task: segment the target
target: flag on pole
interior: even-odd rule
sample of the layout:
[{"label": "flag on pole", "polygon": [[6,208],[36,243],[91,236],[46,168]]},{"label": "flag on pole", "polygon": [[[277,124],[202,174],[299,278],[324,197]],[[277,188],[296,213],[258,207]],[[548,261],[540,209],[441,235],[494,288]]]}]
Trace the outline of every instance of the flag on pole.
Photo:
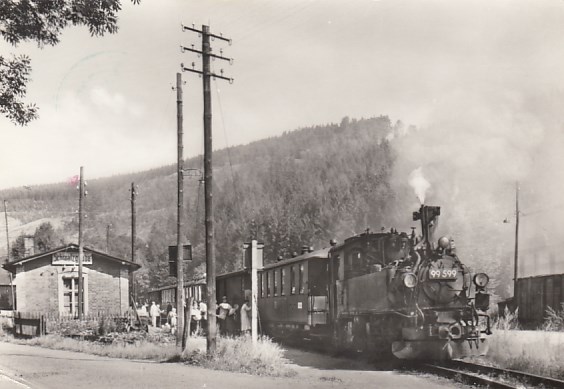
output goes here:
[{"label": "flag on pole", "polygon": [[80,181],[80,179],[79,175],[75,175],[75,176],[70,177],[67,181],[69,185],[73,186],[77,185]]}]

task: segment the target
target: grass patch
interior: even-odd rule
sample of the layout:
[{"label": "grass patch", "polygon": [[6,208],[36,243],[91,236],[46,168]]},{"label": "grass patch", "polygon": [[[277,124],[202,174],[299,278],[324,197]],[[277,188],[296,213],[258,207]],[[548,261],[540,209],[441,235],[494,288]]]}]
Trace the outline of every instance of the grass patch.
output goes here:
[{"label": "grass patch", "polygon": [[284,350],[277,344],[267,337],[260,337],[254,346],[250,337],[246,336],[236,338],[226,337],[221,337],[217,339],[217,344],[216,351],[209,355],[203,350],[188,343],[188,348],[189,352],[182,356],[182,360],[189,364],[200,366],[211,369],[245,373],[260,376],[290,377],[296,375],[296,372],[288,366],[287,361],[283,356]]},{"label": "grass patch", "polygon": [[287,360],[283,356],[284,349],[267,337],[261,337],[254,346],[251,338],[246,336],[235,338],[217,338],[217,344],[216,351],[209,356],[206,352],[206,339],[201,337],[188,338],[187,351],[181,356],[173,337],[163,337],[163,335],[152,336],[142,332],[135,333],[115,335],[110,343],[95,342],[64,337],[59,335],[49,335],[28,339],[20,339],[7,335],[0,337],[0,341],[33,346],[37,346],[51,349],[72,351],[114,358],[118,358],[142,360],[151,360],[163,362],[181,362],[210,369],[244,373],[260,376],[289,377],[297,375],[295,371],[287,364]]},{"label": "grass patch", "polygon": [[562,364],[561,357],[564,353],[564,333],[537,331],[497,330],[490,338],[490,347],[487,359],[504,368],[518,370],[559,379],[564,379],[564,365]]},{"label": "grass patch", "polygon": [[138,339],[132,342],[126,340],[114,342],[110,344],[106,344],[64,337],[57,335],[47,335],[45,336],[28,339],[18,339],[11,336],[5,336],[0,339],[7,342],[41,347],[58,350],[72,351],[108,357],[117,358],[149,360],[162,361],[169,359],[179,354],[174,342],[166,343],[156,343],[151,338],[142,339]]}]

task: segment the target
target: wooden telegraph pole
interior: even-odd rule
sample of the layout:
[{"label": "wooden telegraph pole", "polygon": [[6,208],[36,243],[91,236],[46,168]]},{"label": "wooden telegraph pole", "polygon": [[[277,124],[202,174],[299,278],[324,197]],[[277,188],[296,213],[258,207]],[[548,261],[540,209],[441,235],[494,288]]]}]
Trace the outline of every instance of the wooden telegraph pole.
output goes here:
[{"label": "wooden telegraph pole", "polygon": [[[7,212],[7,202],[8,201],[4,200],[4,210],[5,216],[6,232],[7,246],[7,250],[6,263],[10,263],[10,251],[9,232],[9,228]],[[15,313],[16,306],[15,305],[15,291],[13,283],[13,277],[11,272],[9,272],[10,281],[11,293],[12,309]]]},{"label": "wooden telegraph pole", "polygon": [[195,32],[202,36],[202,49],[198,50],[181,46],[181,51],[188,51],[196,53],[202,56],[202,70],[196,70],[194,62],[191,69],[186,68],[181,64],[182,71],[189,71],[201,75],[203,79],[203,88],[204,110],[203,116],[204,128],[204,175],[205,195],[206,265],[207,301],[208,308],[207,349],[208,353],[216,350],[216,318],[215,314],[216,302],[215,277],[215,258],[213,212],[212,191],[213,182],[212,167],[212,118],[211,95],[210,81],[211,77],[226,80],[231,83],[234,80],[223,76],[223,69],[220,75],[212,73],[210,67],[210,58],[224,60],[232,64],[232,59],[213,54],[210,45],[210,38],[221,40],[231,43],[230,39],[225,38],[221,35],[216,35],[209,32],[209,26],[203,25],[201,31],[193,27],[182,26],[183,30]]},{"label": "wooden telegraph pole", "polygon": [[[130,192],[131,190],[131,261],[135,263],[136,261],[136,250],[135,246],[136,238],[136,198],[137,194],[134,181],[132,182]],[[132,270],[131,275],[131,292],[133,296],[134,301],[136,301],[136,291],[135,278],[135,274]]]},{"label": "wooden telegraph pole", "polygon": [[177,176],[178,181],[177,224],[177,255],[176,259],[177,279],[177,289],[176,293],[177,299],[177,325],[176,342],[177,346],[181,346],[184,326],[184,300],[185,302],[184,287],[183,256],[182,232],[183,212],[183,133],[183,112],[182,89],[182,81],[181,74],[177,72],[176,77],[177,105]]},{"label": "wooden telegraph pole", "polygon": [[4,206],[5,220],[6,233],[7,247],[7,251],[6,262],[7,264],[10,260],[10,248],[9,233],[9,229],[7,211],[7,202],[5,199],[3,202]]},{"label": "wooden telegraph pole", "polygon": [[84,289],[83,280],[83,259],[84,255],[83,242],[83,204],[85,191],[84,190],[84,169],[81,165],[80,170],[79,193],[79,211],[78,234],[79,257],[78,260],[78,316],[79,320],[82,320],[84,312],[83,311],[83,287]]},{"label": "wooden telegraph pole", "polygon": [[516,217],[515,234],[515,241],[514,264],[514,301],[515,307],[518,307],[518,248],[519,226],[520,211],[519,208],[519,184],[517,181],[516,186],[516,209],[515,213]]}]

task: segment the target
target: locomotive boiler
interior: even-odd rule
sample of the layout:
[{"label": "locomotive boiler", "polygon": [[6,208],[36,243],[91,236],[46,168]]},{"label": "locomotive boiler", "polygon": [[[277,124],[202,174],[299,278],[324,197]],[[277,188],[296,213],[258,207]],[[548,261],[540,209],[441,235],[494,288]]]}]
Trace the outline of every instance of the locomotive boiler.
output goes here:
[{"label": "locomotive boiler", "polygon": [[338,348],[379,353],[391,352],[397,357],[403,359],[447,359],[484,354],[487,350],[486,337],[491,333],[488,314],[489,296],[486,290],[488,276],[482,272],[472,276],[469,270],[457,256],[454,241],[442,236],[434,247],[433,232],[440,214],[440,207],[422,205],[419,211],[413,213],[413,219],[421,221],[422,237],[395,230],[385,233],[365,233],[350,238],[331,248],[328,259],[329,297],[333,342]]}]

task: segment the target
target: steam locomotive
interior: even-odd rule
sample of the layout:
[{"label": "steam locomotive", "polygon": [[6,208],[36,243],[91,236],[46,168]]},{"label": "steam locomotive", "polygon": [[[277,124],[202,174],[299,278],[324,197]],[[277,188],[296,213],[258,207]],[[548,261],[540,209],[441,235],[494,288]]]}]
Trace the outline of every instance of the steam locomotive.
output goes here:
[{"label": "steam locomotive", "polygon": [[[442,236],[434,246],[433,235],[440,213],[440,207],[422,205],[419,211],[413,213],[413,221],[421,221],[422,236],[416,236],[414,229],[410,234],[393,229],[388,232],[373,233],[368,230],[341,243],[331,242],[331,246],[317,251],[304,245],[301,255],[266,265],[258,270],[258,314],[261,331],[275,338],[312,341],[331,345],[332,349],[376,354],[382,356],[391,354],[401,359],[448,359],[485,354],[487,350],[487,337],[491,332],[487,287],[489,278],[484,272],[473,275],[457,256],[454,241]],[[231,304],[241,306],[244,300],[251,298],[251,270],[246,258],[246,269],[216,276],[216,302],[226,295]],[[153,299],[159,301],[166,296],[170,301],[174,301],[175,286],[158,289]],[[190,286],[205,289],[205,283]]]},{"label": "steam locomotive", "polygon": [[316,340],[331,344],[337,349],[380,354],[391,353],[401,359],[449,359],[487,353],[487,335],[491,334],[490,320],[488,315],[489,295],[486,290],[489,279],[485,273],[472,274],[457,256],[454,241],[442,236],[434,247],[432,236],[440,214],[440,207],[422,205],[419,211],[413,213],[413,219],[421,221],[422,237],[417,237],[414,230],[409,234],[395,230],[384,233],[372,233],[368,230],[364,233],[347,239],[341,244],[332,243],[331,247],[315,251],[304,248],[301,255],[265,266],[259,272],[258,311],[263,331],[274,337]]}]

